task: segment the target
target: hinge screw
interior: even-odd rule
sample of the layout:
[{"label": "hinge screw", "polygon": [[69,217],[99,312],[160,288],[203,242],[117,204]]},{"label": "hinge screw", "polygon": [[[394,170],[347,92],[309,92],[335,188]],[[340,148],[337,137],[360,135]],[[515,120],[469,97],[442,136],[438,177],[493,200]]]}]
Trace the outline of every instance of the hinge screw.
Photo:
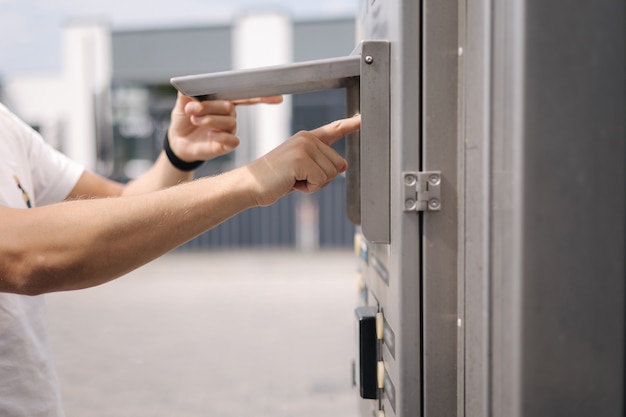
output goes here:
[{"label": "hinge screw", "polygon": [[440,208],[440,201],[437,199],[431,199],[428,204],[431,209],[436,210]]},{"label": "hinge screw", "polygon": [[417,177],[415,175],[411,174],[408,174],[404,176],[405,185],[410,186],[411,186],[415,185],[417,181]]},{"label": "hinge screw", "polygon": [[440,183],[441,179],[441,177],[437,174],[431,174],[428,178],[429,183],[433,185],[437,185]]},{"label": "hinge screw", "polygon": [[405,202],[405,206],[406,210],[414,210],[416,206],[416,200],[412,199],[406,199]]},{"label": "hinge screw", "polygon": [[368,55],[364,57],[364,60],[366,64],[372,64],[374,60],[373,56]]}]

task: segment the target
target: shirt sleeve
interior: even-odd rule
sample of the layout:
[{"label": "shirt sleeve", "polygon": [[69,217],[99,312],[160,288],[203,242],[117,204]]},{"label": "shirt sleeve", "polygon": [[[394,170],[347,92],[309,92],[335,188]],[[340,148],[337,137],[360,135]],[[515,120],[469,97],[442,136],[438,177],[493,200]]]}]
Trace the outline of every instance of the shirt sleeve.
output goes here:
[{"label": "shirt sleeve", "polygon": [[32,168],[32,174],[34,198],[36,207],[63,201],[70,193],[78,181],[84,170],[83,166],[71,160],[66,156],[53,148],[43,140],[43,139],[36,131],[31,131],[31,145],[29,153],[30,165]]}]

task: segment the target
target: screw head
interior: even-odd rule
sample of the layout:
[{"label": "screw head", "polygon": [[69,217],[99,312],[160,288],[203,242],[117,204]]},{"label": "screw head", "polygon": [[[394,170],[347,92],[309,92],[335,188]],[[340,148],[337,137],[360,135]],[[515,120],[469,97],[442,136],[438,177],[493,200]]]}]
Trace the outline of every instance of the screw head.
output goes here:
[{"label": "screw head", "polygon": [[404,178],[405,185],[410,186],[412,186],[416,184],[417,180],[416,176],[412,174],[406,174]]},{"label": "screw head", "polygon": [[364,60],[366,64],[372,64],[374,60],[373,56],[368,55],[364,57]]},{"label": "screw head", "polygon": [[408,210],[414,210],[416,206],[416,202],[414,199],[410,199],[410,198],[405,200],[405,209]]},{"label": "screw head", "polygon": [[434,199],[429,200],[428,204],[430,209],[436,210],[440,208],[440,202],[438,199],[432,198]]},{"label": "screw head", "polygon": [[441,179],[440,175],[436,174],[430,174],[428,178],[429,183],[433,185],[437,185],[440,183]]}]

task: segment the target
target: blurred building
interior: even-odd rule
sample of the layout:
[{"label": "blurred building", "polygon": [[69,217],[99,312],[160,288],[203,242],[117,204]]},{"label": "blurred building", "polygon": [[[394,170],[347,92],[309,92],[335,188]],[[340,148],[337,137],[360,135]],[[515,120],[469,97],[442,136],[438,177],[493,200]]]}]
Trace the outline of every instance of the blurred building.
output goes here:
[{"label": "blurred building", "polygon": [[[47,141],[87,167],[117,180],[126,181],[140,175],[160,152],[176,93],[168,81],[175,76],[280,64],[348,55],[355,46],[355,18],[324,20],[294,21],[281,13],[262,13],[242,16],[231,24],[140,30],[112,30],[105,21],[77,21],[63,26],[63,56],[60,74],[13,77],[3,82],[1,101],[39,131]],[[341,178],[313,196],[291,194],[272,207],[248,210],[186,245],[186,248],[270,246],[297,246],[306,250],[321,247],[338,247],[351,245],[354,228],[345,217],[345,180]],[[336,90],[290,96],[279,106],[238,106],[238,132],[243,144],[234,152],[207,163],[199,170],[199,175],[213,175],[243,164],[264,153],[298,130],[309,129],[345,116],[345,91]],[[344,153],[343,142],[339,142],[337,150]]]}]

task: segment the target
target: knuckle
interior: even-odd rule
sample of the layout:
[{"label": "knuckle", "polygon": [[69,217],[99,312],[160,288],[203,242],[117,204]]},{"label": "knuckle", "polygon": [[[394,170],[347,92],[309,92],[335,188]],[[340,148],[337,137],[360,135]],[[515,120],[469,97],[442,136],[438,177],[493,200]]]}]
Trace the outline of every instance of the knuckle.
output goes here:
[{"label": "knuckle", "polygon": [[337,120],[333,122],[332,122],[331,126],[334,130],[339,131],[341,131],[343,126],[343,120]]}]

